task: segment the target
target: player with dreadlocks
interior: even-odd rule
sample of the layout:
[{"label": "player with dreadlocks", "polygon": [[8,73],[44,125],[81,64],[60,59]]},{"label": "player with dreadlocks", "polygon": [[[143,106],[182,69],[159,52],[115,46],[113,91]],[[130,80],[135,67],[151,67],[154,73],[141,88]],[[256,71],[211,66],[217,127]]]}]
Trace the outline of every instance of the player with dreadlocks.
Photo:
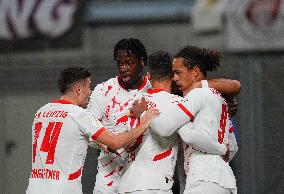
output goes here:
[{"label": "player with dreadlocks", "polygon": [[[148,89],[152,87],[147,77],[143,75],[143,69],[147,62],[147,52],[140,40],[133,38],[129,39],[122,39],[115,45],[113,54],[114,60],[117,64],[118,74],[117,76],[97,85],[91,95],[88,109],[93,112],[102,123],[106,127],[113,133],[121,133],[132,129],[139,125],[139,120],[129,117],[129,108],[132,104],[135,96],[139,93],[143,93]],[[98,169],[94,191],[94,194],[117,194],[121,173],[128,160],[135,160],[135,151],[131,153],[128,158],[128,149],[122,149],[118,150],[114,153],[108,151],[104,148],[101,152],[98,161]],[[132,145],[132,149],[136,147]]]}]

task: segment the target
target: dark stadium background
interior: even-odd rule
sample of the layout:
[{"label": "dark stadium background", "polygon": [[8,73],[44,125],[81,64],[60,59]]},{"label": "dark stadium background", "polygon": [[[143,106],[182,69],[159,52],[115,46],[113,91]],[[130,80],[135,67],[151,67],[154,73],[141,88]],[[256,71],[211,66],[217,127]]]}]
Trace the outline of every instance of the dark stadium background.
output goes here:
[{"label": "dark stadium background", "polygon": [[[284,189],[283,164],[284,151],[283,111],[284,89],[284,48],[282,44],[284,37],[284,31],[281,27],[284,22],[282,8],[266,27],[264,33],[252,34],[243,25],[242,17],[232,18],[232,7],[222,14],[222,26],[214,29],[203,32],[196,31],[193,26],[194,21],[192,16],[194,1],[178,0],[85,0],[78,3],[72,26],[63,34],[57,37],[53,37],[38,30],[32,15],[26,25],[33,31],[32,36],[22,39],[13,26],[13,22],[0,13],[0,29],[4,28],[3,24],[7,24],[13,38],[3,37],[3,30],[0,34],[0,150],[0,193],[7,194],[23,194],[28,184],[28,179],[31,167],[31,128],[34,112],[42,105],[58,97],[56,82],[59,71],[70,65],[85,65],[93,72],[93,85],[100,83],[115,75],[115,67],[112,56],[113,47],[116,42],[122,38],[137,37],[144,43],[149,53],[159,49],[166,50],[173,54],[180,48],[189,44],[201,47],[217,49],[225,53],[221,70],[208,77],[222,77],[240,80],[242,85],[241,93],[237,97],[239,104],[239,110],[236,117],[239,151],[233,161],[232,166],[236,176],[239,194],[282,194]],[[95,180],[97,151],[89,148],[82,180],[84,194],[91,194]],[[239,42],[228,28],[228,21],[232,22],[245,41]],[[0,12],[3,12],[5,2],[14,2],[14,0],[1,0],[0,5]],[[278,16],[280,28],[273,28]],[[246,0],[242,2],[254,3],[254,0]],[[282,7],[284,0],[279,0]],[[264,30],[259,27],[253,30]]]}]

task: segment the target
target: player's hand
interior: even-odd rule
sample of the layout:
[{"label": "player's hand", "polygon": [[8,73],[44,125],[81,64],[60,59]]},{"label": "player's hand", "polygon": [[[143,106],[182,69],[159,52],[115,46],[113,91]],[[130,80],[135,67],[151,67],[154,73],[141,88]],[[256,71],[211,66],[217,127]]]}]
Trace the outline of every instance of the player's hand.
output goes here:
[{"label": "player's hand", "polygon": [[228,112],[230,117],[232,117],[237,113],[238,107],[238,102],[234,99],[230,100],[232,101],[227,102],[228,108]]},{"label": "player's hand", "polygon": [[144,112],[146,113],[141,117],[140,121],[140,125],[138,125],[145,128],[145,131],[149,126],[152,120],[160,114],[159,110],[157,109],[150,109]]},{"label": "player's hand", "polygon": [[97,142],[96,142],[98,146],[99,144],[99,146],[101,149],[102,150],[107,153],[112,152],[110,153],[114,153],[119,156],[121,155],[116,151],[117,150],[112,149],[101,143]]},{"label": "player's hand", "polygon": [[225,155],[222,155],[222,159],[226,162],[229,162],[230,156],[230,149],[229,144],[225,144],[227,148],[227,153],[226,151]]},{"label": "player's hand", "polygon": [[148,110],[148,106],[146,101],[144,97],[142,97],[139,103],[138,100],[134,101],[134,103],[133,103],[131,108],[130,109],[130,114],[129,116],[131,117],[140,118],[141,114],[145,111]]},{"label": "player's hand", "polygon": [[120,154],[115,150],[109,147],[106,147],[108,152],[114,153],[118,156],[120,156]]}]

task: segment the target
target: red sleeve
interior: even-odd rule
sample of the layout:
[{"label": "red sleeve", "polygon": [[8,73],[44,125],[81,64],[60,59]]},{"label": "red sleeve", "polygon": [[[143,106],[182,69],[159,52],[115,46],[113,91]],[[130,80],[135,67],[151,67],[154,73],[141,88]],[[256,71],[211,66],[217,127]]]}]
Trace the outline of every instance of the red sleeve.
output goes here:
[{"label": "red sleeve", "polygon": [[101,128],[97,131],[91,136],[91,139],[95,140],[107,129],[103,127]]}]

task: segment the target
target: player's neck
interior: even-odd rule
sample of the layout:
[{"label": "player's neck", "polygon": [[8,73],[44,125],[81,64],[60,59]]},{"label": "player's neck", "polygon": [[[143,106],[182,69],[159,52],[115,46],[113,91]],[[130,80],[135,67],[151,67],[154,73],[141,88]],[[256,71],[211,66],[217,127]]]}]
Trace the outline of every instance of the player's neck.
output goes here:
[{"label": "player's neck", "polygon": [[152,86],[152,89],[161,89],[167,92],[171,93],[171,80],[166,80],[164,81],[153,81],[151,82]]},{"label": "player's neck", "polygon": [[66,95],[62,95],[60,98],[60,100],[63,100],[68,101],[75,105],[79,106],[79,100],[73,96],[69,94],[64,94]]},{"label": "player's neck", "polygon": [[127,89],[136,89],[140,88],[140,87],[144,82],[144,78],[143,73],[142,75],[138,77],[136,82],[130,85],[125,85]]},{"label": "player's neck", "polygon": [[183,91],[181,92],[183,92],[183,96],[185,96],[191,91],[196,88],[200,88],[203,86],[199,84],[201,84],[201,80],[207,80],[207,76],[201,75],[197,77],[193,82],[190,87]]}]

